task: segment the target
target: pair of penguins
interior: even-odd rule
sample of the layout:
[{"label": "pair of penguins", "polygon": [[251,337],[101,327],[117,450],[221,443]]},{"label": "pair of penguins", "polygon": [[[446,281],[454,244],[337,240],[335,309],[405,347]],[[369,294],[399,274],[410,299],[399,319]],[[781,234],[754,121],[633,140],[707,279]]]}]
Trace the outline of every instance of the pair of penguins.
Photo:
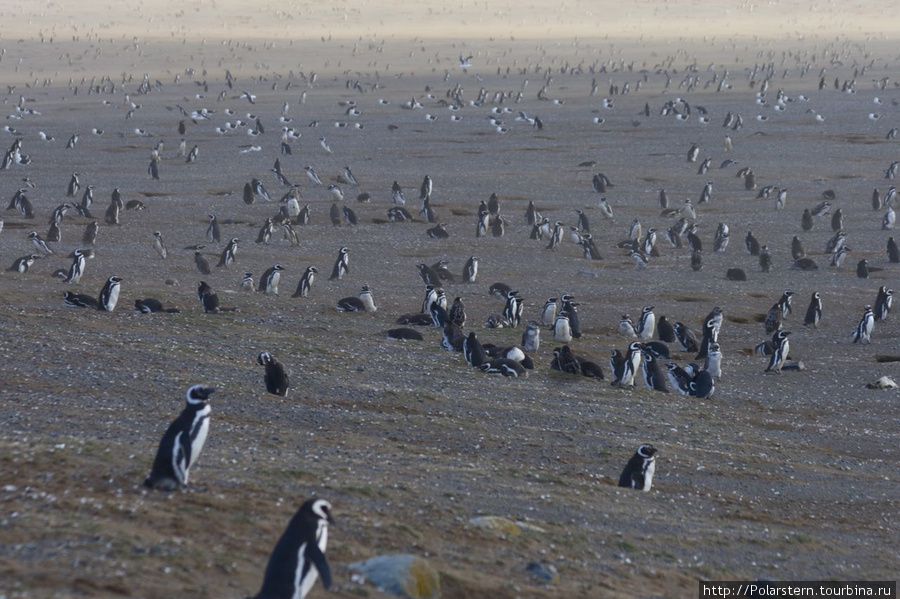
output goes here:
[{"label": "pair of penguins", "polygon": [[[270,555],[261,589],[254,599],[304,598],[320,576],[326,590],[331,584],[330,568],[325,557],[329,524],[333,524],[330,502],[320,498],[306,500],[291,519]],[[217,389],[199,383],[190,387],[186,395],[186,405],[182,412],[168,427],[160,442],[150,474],[144,482],[145,487],[170,492],[188,485],[190,468],[198,458],[208,436],[210,409],[209,398]]]}]

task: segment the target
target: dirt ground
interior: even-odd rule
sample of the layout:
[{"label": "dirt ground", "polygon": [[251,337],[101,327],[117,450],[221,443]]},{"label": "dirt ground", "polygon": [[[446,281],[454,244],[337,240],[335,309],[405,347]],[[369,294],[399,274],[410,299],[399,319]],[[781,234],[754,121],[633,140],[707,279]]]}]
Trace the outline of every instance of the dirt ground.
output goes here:
[{"label": "dirt ground", "polygon": [[[2,79],[16,88],[3,96],[5,123],[0,149],[20,138],[31,163],[0,170],[0,194],[6,203],[21,186],[34,207],[34,219],[3,210],[0,265],[32,252],[29,230],[45,237],[53,208],[79,201],[86,185],[94,185],[93,220],[100,220],[94,256],[79,284],[67,285],[52,276],[67,266],[90,220],[70,210],[60,225],[62,238],[24,274],[0,273],[0,597],[244,597],[255,594],[278,536],[308,496],[332,501],[335,523],[326,553],[336,580],[310,597],[381,597],[379,590],[351,581],[347,564],[389,552],[424,556],[440,572],[444,597],[696,597],[698,580],[895,580],[900,561],[895,541],[898,469],[897,391],[873,391],[864,386],[884,375],[899,377],[896,314],[876,324],[871,344],[857,345],[850,338],[866,304],[874,304],[879,286],[894,287],[898,268],[885,255],[884,209],[871,209],[872,189],[884,196],[893,182],[884,171],[900,157],[891,129],[900,126],[894,53],[879,42],[751,41],[736,50],[724,40],[674,44],[469,39],[466,43],[395,38],[287,43],[77,39],[6,41]],[[487,292],[500,281],[518,289],[525,300],[525,321],[538,318],[546,298],[575,294],[584,333],[572,350],[603,365],[604,382],[550,371],[553,348],[560,346],[544,329],[535,368],[526,379],[484,375],[441,346],[439,328],[421,328],[425,341],[403,343],[385,339],[399,315],[421,309],[423,286],[415,265],[445,260],[456,274],[471,255],[481,263],[475,284],[447,283],[483,343],[520,344],[521,329],[484,329],[504,303]],[[725,361],[711,399],[610,387],[608,354],[631,341],[618,333],[620,315],[648,306],[700,333],[703,318],[716,305],[724,310],[720,340]],[[165,495],[141,487],[163,431],[182,408],[190,384],[205,382],[216,386],[209,437],[187,491]],[[691,199],[703,245],[703,269],[691,270],[689,250],[668,245],[641,271],[617,244],[635,220],[662,233],[677,218],[661,215],[660,188],[674,209]],[[767,338],[761,321],[786,288],[794,292],[793,312],[784,320],[803,372],[764,374],[768,359],[752,353]],[[604,260],[589,261],[568,237],[556,251],[531,238],[523,215],[530,200],[549,221],[573,225],[582,208]],[[268,245],[253,243],[286,190],[270,171],[276,159],[311,208],[310,224],[295,226],[300,245],[276,234]],[[829,216],[817,218],[811,231],[802,231],[800,216],[833,190],[851,252],[841,268],[828,266]],[[654,488],[648,494],[617,488],[619,473],[640,442],[659,450]],[[63,291],[96,295],[111,274],[123,279],[119,306],[111,314],[63,305]],[[209,213],[221,222],[223,240],[240,239],[236,263],[201,276],[194,265],[195,244],[214,266],[225,245],[205,240]],[[293,385],[287,399],[266,394],[256,356],[265,348],[285,364]],[[479,202],[496,192],[506,224],[503,237],[475,237]],[[278,296],[239,290],[243,273],[285,266]],[[434,178],[433,207],[449,239],[429,239],[417,190],[425,174]],[[337,182],[359,225],[332,227],[327,186]],[[370,314],[341,314],[333,306],[367,284],[379,310]],[[392,183],[399,182],[417,223],[387,223]],[[235,311],[204,315],[195,291],[202,279]],[[494,531],[472,525],[479,515],[528,522],[542,530]],[[122,212],[118,227],[102,218],[117,186],[125,201],[138,200],[147,207]],[[593,174],[604,172],[614,184],[605,194],[615,217],[604,220],[591,184]],[[799,236],[818,271],[791,270],[791,240]],[[743,237],[751,230],[772,254],[772,271],[746,252]],[[135,298],[157,297],[179,314],[133,314]],[[824,315],[818,328],[801,326],[812,292],[821,293]],[[242,187],[258,177],[274,201],[242,202]],[[328,281],[339,247],[349,247],[350,271],[341,281]],[[308,298],[291,297],[307,265],[320,270]],[[529,562],[547,562],[558,570],[558,580],[545,582],[527,572]],[[266,132],[215,131],[258,115]],[[711,250],[720,221],[731,226],[731,242],[722,254]],[[757,192],[768,185],[789,190],[783,210]],[[150,153],[162,141],[158,181],[147,175]],[[280,153],[282,127],[296,129],[291,156]],[[200,154],[193,164],[176,155],[181,137]],[[169,250],[162,260],[153,248],[153,231],[160,231]],[[66,185],[76,171],[82,184],[78,197],[66,198]],[[747,191],[737,169],[750,167],[758,189]],[[180,108],[214,111],[207,120],[184,118]],[[446,93],[460,85],[464,104],[455,112]],[[727,112],[743,116],[743,128],[722,128]],[[660,115],[671,100],[690,119]],[[713,181],[712,201],[697,205],[705,181]],[[684,366],[694,356],[672,346],[673,360]],[[726,280],[726,269],[742,268],[746,283]],[[458,69],[457,53],[472,54],[472,68]],[[313,185],[303,168],[313,166],[325,185]],[[856,275],[863,258],[872,270],[868,280]],[[685,161],[692,143],[700,148],[697,163]],[[359,186],[338,178],[350,166]],[[496,92],[510,92],[504,104],[490,101]],[[540,117],[542,130],[516,117]],[[151,92],[138,93],[144,72]]]}]

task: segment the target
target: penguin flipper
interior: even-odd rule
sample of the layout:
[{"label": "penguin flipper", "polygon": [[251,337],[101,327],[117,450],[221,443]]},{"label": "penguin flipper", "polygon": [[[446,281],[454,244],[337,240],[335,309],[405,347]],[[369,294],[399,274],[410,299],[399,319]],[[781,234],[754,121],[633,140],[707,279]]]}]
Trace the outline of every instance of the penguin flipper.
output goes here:
[{"label": "penguin flipper", "polygon": [[305,554],[305,558],[316,567],[321,579],[324,588],[327,589],[331,586],[331,575],[329,566],[326,559],[325,555],[315,543],[308,543]]}]

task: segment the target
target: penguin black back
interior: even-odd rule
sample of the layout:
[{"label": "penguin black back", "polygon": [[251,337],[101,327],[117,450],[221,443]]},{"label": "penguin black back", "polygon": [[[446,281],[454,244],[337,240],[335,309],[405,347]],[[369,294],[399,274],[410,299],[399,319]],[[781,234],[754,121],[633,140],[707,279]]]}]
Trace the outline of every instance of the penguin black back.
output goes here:
[{"label": "penguin black back", "polygon": [[254,599],[303,599],[309,592],[320,576],[323,585],[327,590],[331,584],[331,572],[324,553],[326,548],[328,535],[328,524],[333,523],[330,503],[323,499],[310,499],[303,503],[289,522],[284,532],[275,546],[269,559],[261,589]]},{"label": "penguin black back", "polygon": [[652,481],[655,471],[655,462],[657,455],[657,450],[650,444],[642,444],[637,449],[635,453],[628,462],[621,473],[618,486],[620,487],[636,489],[644,491],[649,491],[652,485]]},{"label": "penguin black back", "polygon": [[265,366],[265,372],[264,379],[267,391],[272,394],[282,396],[286,396],[289,388],[289,378],[282,364],[273,356],[267,351],[262,351],[258,354],[257,361],[260,365]]}]

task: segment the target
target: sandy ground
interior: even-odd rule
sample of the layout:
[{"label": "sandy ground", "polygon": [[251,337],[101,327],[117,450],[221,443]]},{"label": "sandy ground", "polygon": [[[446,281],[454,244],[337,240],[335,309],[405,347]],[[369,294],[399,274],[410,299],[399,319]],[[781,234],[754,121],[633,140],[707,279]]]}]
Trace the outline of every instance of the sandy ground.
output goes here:
[{"label": "sandy ground", "polygon": [[[455,41],[367,36],[376,28],[363,7],[346,4],[349,36],[327,38],[322,6],[296,7],[326,39],[268,41],[231,24],[218,42],[210,3],[144,39],[124,37],[147,6],[90,30],[79,20],[33,15],[16,43],[6,29],[0,79],[16,88],[4,97],[4,114],[14,114],[20,94],[34,114],[7,120],[33,162],[0,171],[3,208],[27,176],[35,219],[4,210],[0,265],[32,252],[28,231],[44,234],[73,171],[94,188],[94,216],[102,225],[82,282],[70,287],[51,277],[76,247],[89,220],[68,212],[52,256],[38,260],[26,274],[0,273],[0,416],[0,597],[244,597],[257,591],[269,552],[295,509],[309,495],[328,497],[337,518],[327,553],[335,575],[335,597],[382,596],[351,581],[346,564],[382,553],[407,552],[428,558],[441,574],[445,597],[696,596],[698,579],[892,579],[897,573],[897,394],[863,388],[881,375],[900,376],[896,364],[875,359],[900,354],[896,316],[876,325],[872,345],[851,345],[850,333],[881,285],[894,286],[897,267],[884,258],[888,232],[869,202],[874,188],[886,194],[885,168],[900,156],[887,131],[899,125],[896,58],[877,35],[814,39],[819,26],[837,27],[842,14],[812,18],[807,37],[787,33],[806,6],[794,4],[739,9],[754,20],[784,9],[783,31],[765,39],[650,40],[558,37],[552,28],[529,39],[488,39],[480,29]],[[487,287],[500,280],[522,291],[526,319],[537,318],[546,297],[575,294],[585,332],[572,349],[607,366],[609,350],[629,343],[616,329],[623,312],[636,318],[644,305],[699,332],[702,319],[715,305],[723,308],[724,375],[712,399],[700,400],[562,375],[548,369],[555,343],[546,330],[530,377],[513,381],[474,372],[458,354],[439,349],[440,331],[424,329],[425,342],[401,344],[383,338],[399,314],[418,311],[424,294],[414,265],[446,259],[455,273],[472,254],[481,258],[476,284],[447,284],[447,295],[465,300],[469,324],[483,342],[518,344],[521,330],[486,330],[483,321],[503,308]],[[211,434],[186,494],[147,493],[140,487],[165,426],[182,409],[184,389],[199,381],[215,385]],[[702,271],[691,271],[689,251],[667,245],[643,272],[618,248],[634,218],[661,231],[676,221],[661,215],[656,196],[665,187],[674,208],[692,199],[704,248]],[[311,224],[296,227],[301,245],[254,243],[260,224],[278,210],[275,202],[242,203],[241,189],[256,176],[275,198],[286,192],[270,171],[276,158],[312,209]],[[794,311],[784,322],[805,371],[764,376],[766,360],[749,351],[766,337],[760,319],[786,288],[795,291]],[[530,239],[523,213],[530,199],[549,220],[575,225],[575,208],[585,209],[604,261],[588,261],[568,238],[555,252]],[[418,187],[426,173],[434,179],[433,206],[451,238],[429,239],[427,223],[386,224],[392,181],[402,184],[411,213],[419,211]],[[832,234],[828,217],[802,232],[800,215],[833,189],[852,251],[842,268],[831,268],[823,247]],[[615,487],[621,468],[641,442],[652,442],[660,451],[654,491],[644,494]],[[236,265],[201,277],[187,248],[200,243],[213,264],[225,245],[205,241],[207,213],[221,221],[224,237],[241,239]],[[110,314],[64,307],[63,290],[96,295],[110,274],[123,277],[120,305]],[[265,394],[256,353],[268,349],[286,365],[294,387],[286,400]],[[340,183],[359,226],[332,227],[328,186],[346,166],[351,166],[360,187]],[[508,225],[502,238],[475,238],[477,203],[496,192]],[[258,275],[277,262],[286,267],[278,297],[238,290],[244,271]],[[788,189],[786,209],[745,189],[735,171],[751,166],[759,183]],[[373,314],[337,314],[333,304],[370,284],[379,310]],[[545,532],[496,533],[468,523],[483,514],[527,521]],[[120,226],[104,226],[103,215],[114,187],[148,209],[123,212]],[[678,16],[700,9],[653,2],[642,9],[663,14],[645,28],[662,37]],[[236,312],[204,315],[195,296],[198,281],[205,279]],[[602,219],[590,178],[599,171],[610,177],[614,220]],[[742,245],[749,229],[770,248],[775,268],[764,274]],[[821,268],[813,273],[791,270],[790,245],[796,234]],[[181,309],[180,314],[134,315],[133,300],[152,296]],[[265,134],[214,132],[250,112],[261,118]],[[341,282],[326,281],[339,247],[351,248],[351,271]],[[825,313],[818,330],[801,327],[806,304],[818,290]],[[522,92],[522,101],[470,106],[480,90]],[[308,264],[321,272],[307,299],[289,297]],[[544,584],[524,569],[531,561],[547,561],[559,570],[559,580]],[[694,107],[687,121],[659,115],[663,104],[680,97]],[[177,156],[179,120],[186,121],[185,143],[201,151],[195,164]],[[721,255],[710,251],[718,222],[731,226],[731,243]],[[278,152],[283,125],[302,134],[288,157]],[[693,142],[713,164],[706,174],[684,158]],[[147,176],[150,151],[164,140],[159,181]],[[440,103],[459,84],[467,104],[455,113]],[[774,66],[765,105],[756,102],[763,72],[769,62]],[[153,251],[153,230],[162,232],[170,253],[164,261]],[[215,111],[209,121],[186,120],[177,109]],[[274,28],[271,14],[251,18],[238,12],[228,17]],[[738,132],[721,128],[729,110],[745,119]],[[711,203],[695,206],[707,179],[715,185]],[[854,264],[864,258],[878,270],[859,280]],[[518,111],[542,118],[541,131],[515,118]],[[726,281],[727,268],[746,269],[746,283]],[[855,94],[834,90],[833,80],[855,82]],[[144,72],[160,89],[137,93]],[[315,187],[304,174],[309,165],[326,184]],[[610,96],[608,87],[627,83],[631,93]],[[457,69],[459,54],[473,56],[471,69]],[[791,100],[774,110],[778,88]],[[727,68],[731,88],[715,91]],[[233,90],[225,86],[226,68],[237,78]],[[694,357],[671,348],[680,365]],[[279,123],[285,101],[292,123]],[[345,114],[351,99],[362,114]],[[401,108],[414,97],[422,109]]]}]

